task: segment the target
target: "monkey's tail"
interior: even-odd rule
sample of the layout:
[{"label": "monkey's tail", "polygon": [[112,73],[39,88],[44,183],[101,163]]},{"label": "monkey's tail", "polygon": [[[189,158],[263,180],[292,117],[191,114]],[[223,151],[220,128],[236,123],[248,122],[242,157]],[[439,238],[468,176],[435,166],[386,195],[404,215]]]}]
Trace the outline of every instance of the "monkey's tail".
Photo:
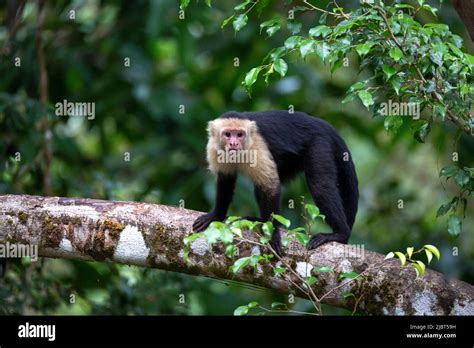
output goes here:
[{"label": "monkey's tail", "polygon": [[339,189],[341,196],[348,226],[352,230],[358,208],[359,191],[358,190],[358,180],[354,164],[352,160],[352,156],[347,147],[341,140],[342,143],[339,143],[340,150],[343,155],[338,157],[337,161],[338,165],[338,177]]}]

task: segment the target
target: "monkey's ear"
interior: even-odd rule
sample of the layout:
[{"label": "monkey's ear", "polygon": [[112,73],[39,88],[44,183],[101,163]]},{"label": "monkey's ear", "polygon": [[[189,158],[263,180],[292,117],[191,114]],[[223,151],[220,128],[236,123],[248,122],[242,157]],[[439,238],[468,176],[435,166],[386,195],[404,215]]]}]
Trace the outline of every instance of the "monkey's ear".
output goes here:
[{"label": "monkey's ear", "polygon": [[215,121],[209,121],[208,124],[207,129],[209,137],[215,137],[217,132],[216,128]]},{"label": "monkey's ear", "polygon": [[249,131],[250,135],[253,135],[257,133],[258,129],[257,130],[257,125],[255,121],[250,121],[249,126]]}]

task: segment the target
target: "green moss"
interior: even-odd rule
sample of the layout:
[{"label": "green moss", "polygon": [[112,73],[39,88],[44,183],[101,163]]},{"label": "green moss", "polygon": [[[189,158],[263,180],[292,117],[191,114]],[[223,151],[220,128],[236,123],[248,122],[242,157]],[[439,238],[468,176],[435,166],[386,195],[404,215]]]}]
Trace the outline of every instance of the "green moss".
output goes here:
[{"label": "green moss", "polygon": [[58,247],[63,237],[63,230],[54,219],[48,216],[45,216],[42,221],[41,226],[43,244],[48,247],[54,248]]},{"label": "green moss", "polygon": [[18,213],[18,217],[20,221],[22,224],[26,224],[28,218],[28,214],[23,211],[21,211]]},{"label": "green moss", "polygon": [[119,236],[121,231],[125,228],[124,224],[120,223],[120,222],[108,219],[107,219],[102,223],[101,228],[108,231],[111,237],[114,237]]}]

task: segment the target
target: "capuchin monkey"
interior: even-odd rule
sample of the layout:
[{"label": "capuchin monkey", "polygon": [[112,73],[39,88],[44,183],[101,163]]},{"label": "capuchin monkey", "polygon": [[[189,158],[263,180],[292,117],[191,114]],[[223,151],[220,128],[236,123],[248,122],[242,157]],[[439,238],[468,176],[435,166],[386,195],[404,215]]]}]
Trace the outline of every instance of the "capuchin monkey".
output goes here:
[{"label": "capuchin monkey", "polygon": [[[315,203],[325,216],[325,220],[332,229],[332,233],[313,235],[310,240],[308,248],[313,249],[325,243],[333,241],[347,243],[353,226],[358,206],[358,181],[350,153],[344,141],[329,123],[301,112],[290,113],[286,111],[273,110],[264,112],[228,112],[208,123],[207,160],[211,171],[217,175],[217,185],[214,209],[196,219],[193,225],[193,231],[204,231],[212,221],[224,221],[233,196],[238,173],[248,176],[253,181],[255,197],[260,211],[260,218],[254,219],[262,222],[269,221],[273,214],[280,214],[280,201],[281,185],[303,171],[310,192]],[[276,252],[281,256],[281,239],[278,222],[273,219],[275,229],[270,243]]]}]

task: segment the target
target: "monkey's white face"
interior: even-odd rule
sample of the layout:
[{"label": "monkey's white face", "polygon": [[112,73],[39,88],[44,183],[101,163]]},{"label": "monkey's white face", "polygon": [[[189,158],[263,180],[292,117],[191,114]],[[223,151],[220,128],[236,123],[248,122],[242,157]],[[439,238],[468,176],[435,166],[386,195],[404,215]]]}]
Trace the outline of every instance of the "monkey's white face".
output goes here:
[{"label": "monkey's white face", "polygon": [[224,150],[228,152],[233,151],[238,151],[243,150],[247,148],[247,133],[245,129],[240,127],[226,127],[221,129],[220,135],[221,145]]}]

